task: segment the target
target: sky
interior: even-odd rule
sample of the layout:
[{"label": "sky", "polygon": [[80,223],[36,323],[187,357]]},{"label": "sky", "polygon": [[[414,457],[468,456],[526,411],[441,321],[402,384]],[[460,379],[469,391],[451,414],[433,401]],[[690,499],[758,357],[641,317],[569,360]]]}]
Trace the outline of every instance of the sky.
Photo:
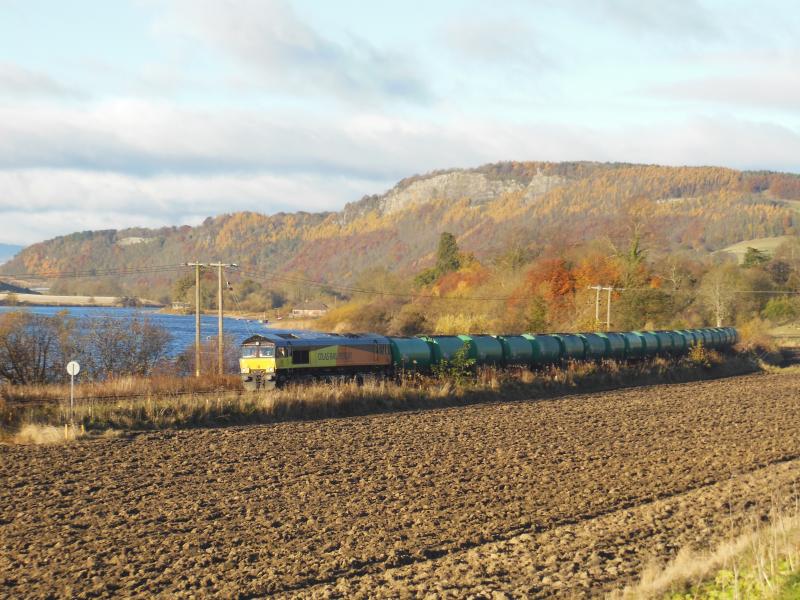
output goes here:
[{"label": "sky", "polygon": [[793,1],[627,0],[366,1],[344,0],[0,0],[0,243],[27,244],[76,231],[195,224],[210,216],[242,210],[263,212],[337,210],[367,194],[382,193],[403,177],[444,168],[466,168],[504,160],[588,160],[730,167],[800,172],[800,5]]}]

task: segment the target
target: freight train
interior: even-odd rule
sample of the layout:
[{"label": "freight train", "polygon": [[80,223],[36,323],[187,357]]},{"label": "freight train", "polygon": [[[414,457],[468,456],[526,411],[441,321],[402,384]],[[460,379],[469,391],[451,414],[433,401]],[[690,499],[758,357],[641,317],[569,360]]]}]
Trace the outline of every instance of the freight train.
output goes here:
[{"label": "freight train", "polygon": [[650,331],[501,335],[480,335],[389,337],[373,334],[346,334],[303,332],[273,332],[249,337],[241,345],[240,371],[245,389],[274,388],[293,381],[318,379],[353,378],[360,380],[367,376],[390,377],[405,372],[429,373],[434,366],[453,359],[460,350],[475,365],[535,368],[565,362],[609,359],[634,360],[656,356],[685,354],[696,344],[714,350],[727,350],[738,341],[738,331],[732,327]]}]

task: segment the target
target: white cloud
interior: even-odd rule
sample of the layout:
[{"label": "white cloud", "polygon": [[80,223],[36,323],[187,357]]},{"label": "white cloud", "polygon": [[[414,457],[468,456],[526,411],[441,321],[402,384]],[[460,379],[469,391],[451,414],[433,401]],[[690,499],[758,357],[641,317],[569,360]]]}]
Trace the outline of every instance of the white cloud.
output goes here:
[{"label": "white cloud", "polygon": [[424,103],[430,99],[431,93],[417,71],[419,67],[402,54],[377,48],[365,39],[352,35],[348,43],[339,42],[323,35],[301,20],[289,4],[281,0],[171,0],[171,15],[162,19],[156,30],[174,39],[183,36],[220,51],[240,65],[264,87],[283,93],[328,93],[352,101],[376,101],[392,98]]},{"label": "white cloud", "polygon": [[142,177],[115,173],[51,169],[0,171],[0,221],[15,225],[0,231],[0,241],[4,243],[29,243],[69,232],[96,229],[119,229],[138,226],[149,227],[183,224],[196,224],[209,216],[243,210],[267,213],[304,210],[311,212],[323,211],[360,197],[369,184],[355,179],[312,176],[283,177],[269,174],[169,175]]},{"label": "white cloud", "polygon": [[[407,175],[410,169],[439,165],[450,157],[457,144],[460,156],[470,155],[469,148],[479,148],[484,142],[476,139],[465,146],[462,136],[454,140],[453,132],[425,120],[394,118],[372,114],[342,116],[334,120],[310,117],[302,113],[273,114],[268,116],[258,111],[220,110],[213,112],[180,108],[167,104],[128,101],[101,104],[81,109],[35,107],[0,108],[0,168],[67,168],[134,173],[189,172],[270,171],[287,174],[306,173],[324,173],[379,180]],[[474,152],[472,158],[482,157],[484,152]]]},{"label": "white cloud", "polygon": [[800,131],[773,122],[748,120],[732,117],[697,117],[688,120],[675,127],[654,126],[642,129],[632,145],[626,159],[638,162],[659,162],[665,164],[710,165],[746,169],[770,169],[796,172],[800,171]]},{"label": "white cloud", "polygon": [[800,75],[797,68],[800,53],[796,51],[788,53],[778,52],[754,53],[747,54],[735,53],[711,54],[706,61],[712,74],[655,86],[644,91],[651,97],[668,98],[685,101],[697,101],[730,107],[739,106],[767,110],[776,109],[796,114],[800,112]]},{"label": "white cloud", "polygon": [[0,97],[20,99],[50,98],[71,99],[83,97],[81,93],[60,83],[46,74],[35,71],[7,62],[0,62]]},{"label": "white cloud", "polygon": [[503,67],[507,66],[516,67],[520,66],[529,71],[537,72],[554,66],[555,62],[541,47],[542,36],[524,22],[510,19],[482,18],[473,17],[454,21],[444,27],[443,38],[448,47],[458,56],[470,61],[480,61]]},{"label": "white cloud", "polygon": [[724,31],[720,26],[719,15],[712,14],[699,0],[671,0],[667,2],[650,2],[639,0],[598,0],[590,2],[583,0],[559,0],[554,5],[568,9],[573,16],[581,19],[598,18],[610,23],[638,36],[657,35],[677,40],[693,39],[702,43],[724,36]]}]

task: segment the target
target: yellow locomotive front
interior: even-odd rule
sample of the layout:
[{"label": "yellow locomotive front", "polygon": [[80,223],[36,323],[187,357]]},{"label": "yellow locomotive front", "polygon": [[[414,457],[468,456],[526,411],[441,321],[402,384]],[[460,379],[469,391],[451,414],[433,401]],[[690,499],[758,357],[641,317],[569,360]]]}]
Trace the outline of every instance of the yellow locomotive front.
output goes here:
[{"label": "yellow locomotive front", "polygon": [[243,385],[246,390],[256,390],[262,388],[274,388],[276,380],[275,344],[264,337],[256,335],[244,341],[241,347],[241,355],[239,361]]}]

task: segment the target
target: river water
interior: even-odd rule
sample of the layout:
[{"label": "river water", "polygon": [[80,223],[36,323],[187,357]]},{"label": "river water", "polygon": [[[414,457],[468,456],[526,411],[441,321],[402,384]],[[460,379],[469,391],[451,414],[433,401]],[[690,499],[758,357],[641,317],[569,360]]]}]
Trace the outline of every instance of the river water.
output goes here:
[{"label": "river water", "polygon": [[[22,310],[45,315],[54,315],[60,311],[66,311],[68,315],[79,319],[89,318],[111,317],[117,319],[126,319],[146,317],[153,323],[164,327],[173,336],[168,355],[175,356],[194,343],[195,329],[195,315],[181,315],[163,314],[154,309],[117,308],[99,307],[0,307],[0,314],[17,310]],[[286,330],[268,328],[262,323],[242,319],[224,318],[224,333],[231,336],[239,343],[253,334],[270,331],[284,331]],[[217,315],[202,315],[201,320],[201,332],[202,338],[216,337],[218,324]]]}]

